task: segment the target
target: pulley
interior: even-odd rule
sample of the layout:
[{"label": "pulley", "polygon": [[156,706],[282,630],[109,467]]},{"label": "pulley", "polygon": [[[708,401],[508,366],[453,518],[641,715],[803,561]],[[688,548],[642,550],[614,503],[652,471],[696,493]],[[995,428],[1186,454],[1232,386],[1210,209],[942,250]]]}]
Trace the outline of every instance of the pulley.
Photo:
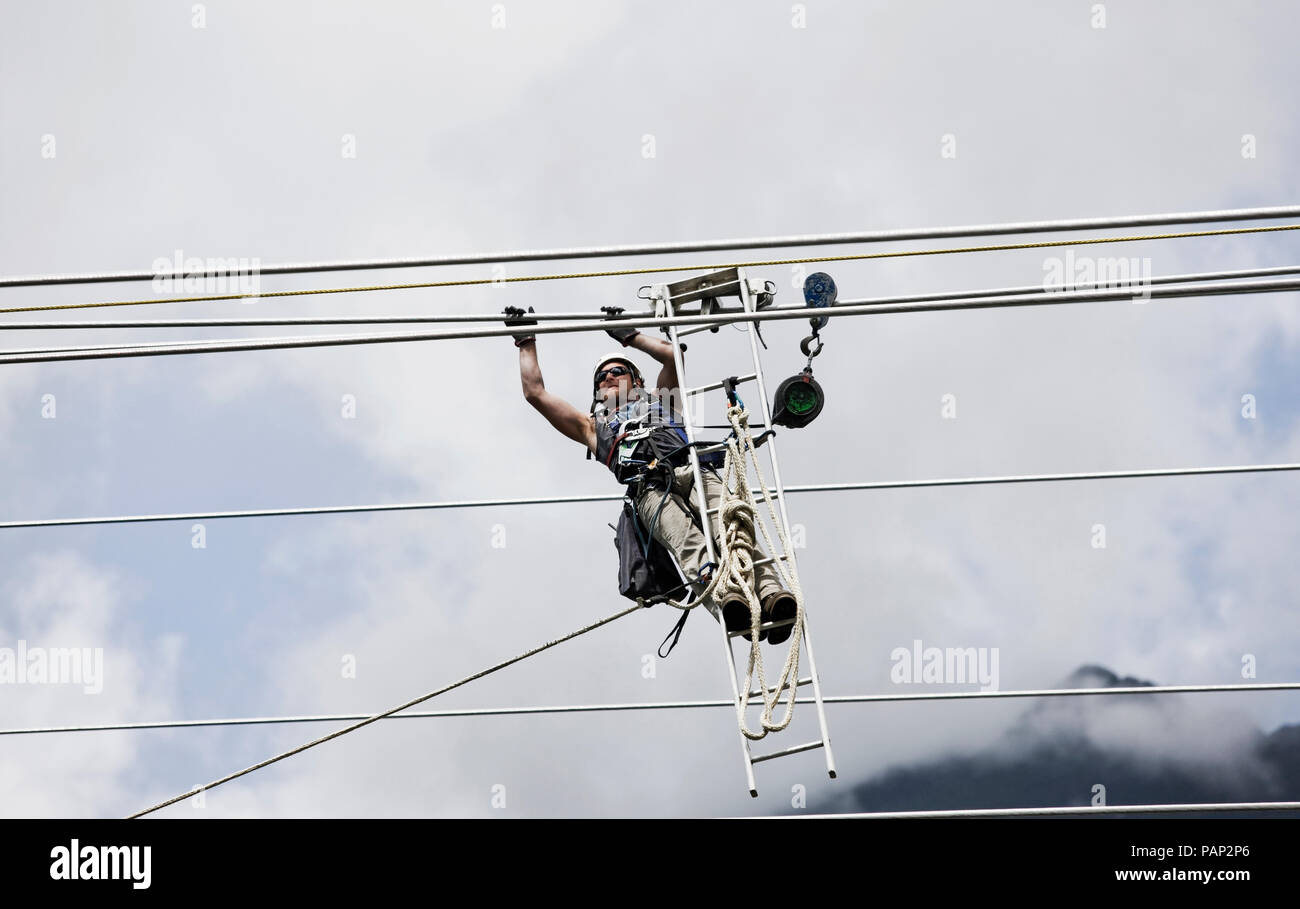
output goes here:
[{"label": "pulley", "polygon": [[[821,411],[825,402],[824,392],[813,376],[812,361],[822,350],[824,345],[819,336],[820,331],[829,321],[829,316],[818,316],[810,319],[812,334],[800,341],[800,350],[807,358],[807,364],[800,374],[784,380],[777,388],[773,409],[773,423],[790,428],[801,428],[811,422]],[[837,289],[834,281],[827,273],[820,272],[807,276],[804,285],[804,294],[806,305],[813,309],[828,308],[836,301]]]},{"label": "pulley", "polygon": [[[835,282],[827,273],[817,272],[807,277],[804,284],[804,297],[807,306],[811,308],[828,308],[836,302],[837,294],[837,288]],[[829,320],[828,316],[821,316],[810,319],[814,335],[826,326]]]},{"label": "pulley", "polygon": [[800,374],[786,379],[776,389],[772,420],[774,424],[792,428],[802,428],[812,421],[822,410],[825,399],[823,390],[813,377],[811,367],[806,367]]}]

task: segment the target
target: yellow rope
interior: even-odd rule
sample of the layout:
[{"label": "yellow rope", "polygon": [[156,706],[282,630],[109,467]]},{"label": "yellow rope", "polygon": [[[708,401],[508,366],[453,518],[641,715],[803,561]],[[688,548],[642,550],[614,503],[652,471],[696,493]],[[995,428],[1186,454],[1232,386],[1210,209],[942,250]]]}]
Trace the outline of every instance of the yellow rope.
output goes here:
[{"label": "yellow rope", "polygon": [[[1019,250],[1080,245],[1218,236],[1297,230],[1300,224],[1283,225],[1113,237],[1108,237],[890,252],[794,258],[709,265],[698,263],[647,268],[496,278],[487,278],[444,281],[219,295],[114,301],[89,303],[0,308],[0,313],[13,313],[122,306],[269,298],[342,293],[465,286],[663,273],[672,271],[715,270],[783,265],[979,252]],[[183,280],[183,276],[170,276],[174,280]]]}]

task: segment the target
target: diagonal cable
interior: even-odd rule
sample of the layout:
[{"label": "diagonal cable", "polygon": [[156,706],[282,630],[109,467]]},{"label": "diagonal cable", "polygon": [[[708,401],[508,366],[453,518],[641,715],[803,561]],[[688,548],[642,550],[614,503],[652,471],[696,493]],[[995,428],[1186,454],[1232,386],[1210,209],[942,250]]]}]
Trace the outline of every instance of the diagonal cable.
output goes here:
[{"label": "diagonal cable", "polygon": [[483,677],[564,642],[573,639],[643,608],[639,605],[635,605],[533,649],[402,704],[289,750],[207,784],[176,796],[128,816],[128,818],[139,818],[201,792],[211,789],[346,734]]}]

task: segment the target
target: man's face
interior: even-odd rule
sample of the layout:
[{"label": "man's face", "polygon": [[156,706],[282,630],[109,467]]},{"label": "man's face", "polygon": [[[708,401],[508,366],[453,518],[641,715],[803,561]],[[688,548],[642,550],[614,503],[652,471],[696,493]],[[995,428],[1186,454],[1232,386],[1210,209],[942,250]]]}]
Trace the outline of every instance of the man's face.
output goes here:
[{"label": "man's face", "polygon": [[[597,393],[606,406],[612,409],[629,400],[632,392],[633,384],[633,377],[630,370],[623,364],[616,362],[610,362],[602,366],[602,371],[606,373],[597,386]],[[614,375],[619,371],[622,375]]]}]

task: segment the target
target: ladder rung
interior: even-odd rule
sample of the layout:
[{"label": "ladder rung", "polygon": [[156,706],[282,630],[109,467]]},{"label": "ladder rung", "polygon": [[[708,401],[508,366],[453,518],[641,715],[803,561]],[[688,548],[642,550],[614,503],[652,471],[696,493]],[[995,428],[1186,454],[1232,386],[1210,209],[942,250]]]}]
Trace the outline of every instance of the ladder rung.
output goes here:
[{"label": "ladder rung", "polygon": [[[701,424],[697,425],[692,425],[691,428],[696,431],[711,430],[730,430],[733,428],[728,424]],[[751,429],[761,429],[765,428],[765,424],[749,424]]]},{"label": "ladder rung", "polygon": [[724,323],[718,323],[714,325],[702,325],[678,331],[678,338],[705,331],[717,331]]},{"label": "ladder rung", "polygon": [[[759,626],[760,630],[766,630],[791,625],[797,620],[793,619],[790,619],[773,622],[763,623]],[[745,636],[748,637],[752,631],[752,625],[750,629],[728,632],[729,637]]]},{"label": "ladder rung", "polygon": [[810,750],[817,748],[824,747],[824,743],[821,739],[812,742],[751,758],[751,763],[757,763],[776,758]]},{"label": "ladder rung", "polygon": [[[686,394],[690,395],[723,388],[723,383],[721,381],[686,390]],[[749,375],[738,377],[737,384],[755,380],[757,374],[749,374]]]},{"label": "ladder rung", "polygon": [[[711,508],[706,510],[708,514],[712,514],[718,512],[721,508]],[[775,494],[779,491],[773,488],[769,488],[769,494]],[[753,490],[750,491],[753,492]],[[761,489],[760,492],[761,495]]]},{"label": "ladder rung", "polygon": [[[808,677],[799,680],[796,684],[796,687],[801,687],[812,683],[812,677]],[[761,692],[759,691],[750,691],[750,698],[761,697]],[[775,687],[768,690],[770,694],[775,691]]]}]

